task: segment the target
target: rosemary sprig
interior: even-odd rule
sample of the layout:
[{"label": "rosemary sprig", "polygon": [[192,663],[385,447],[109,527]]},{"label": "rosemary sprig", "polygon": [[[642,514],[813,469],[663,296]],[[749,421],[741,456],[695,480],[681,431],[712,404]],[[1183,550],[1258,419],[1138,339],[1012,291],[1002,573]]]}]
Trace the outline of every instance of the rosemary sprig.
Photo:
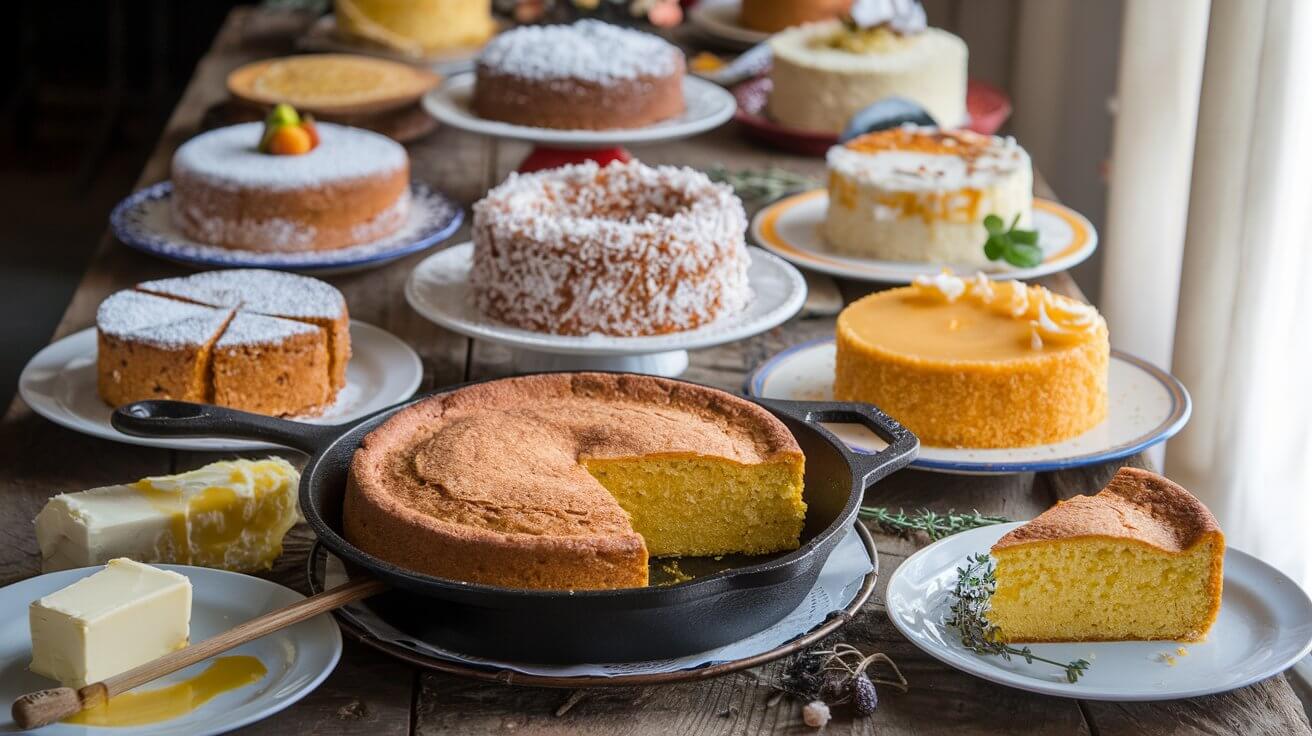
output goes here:
[{"label": "rosemary sprig", "polygon": [[1000,631],[986,618],[997,586],[994,563],[988,554],[980,553],[967,558],[967,565],[957,569],[958,579],[951,593],[957,601],[950,607],[951,615],[944,623],[958,632],[963,646],[979,654],[999,656],[1008,661],[1014,656],[1023,658],[1027,664],[1040,662],[1064,669],[1067,681],[1075,684],[1091,665],[1087,660],[1078,659],[1065,663],[1038,656],[1028,647],[1014,647],[1000,641]]},{"label": "rosemary sprig", "polygon": [[747,169],[732,171],[721,165],[716,165],[707,169],[706,173],[712,180],[729,184],[741,198],[760,202],[772,200],[790,193],[817,187],[819,183],[806,176],[774,166],[764,169]]},{"label": "rosemary sprig", "polygon": [[988,233],[984,248],[985,255],[990,261],[1003,260],[1016,267],[1031,267],[1039,265],[1043,260],[1043,253],[1038,244],[1038,230],[1023,230],[1017,227],[1021,215],[1016,214],[1009,228],[997,214],[990,214],[984,218],[983,223]]},{"label": "rosemary sprig", "polygon": [[940,513],[925,508],[919,509],[909,515],[900,509],[895,513],[884,507],[862,506],[859,511],[860,518],[872,521],[885,532],[905,536],[917,531],[925,533],[931,540],[937,540],[961,532],[980,527],[1009,522],[1005,517],[984,515],[975,510],[970,513],[959,513],[954,510]]}]

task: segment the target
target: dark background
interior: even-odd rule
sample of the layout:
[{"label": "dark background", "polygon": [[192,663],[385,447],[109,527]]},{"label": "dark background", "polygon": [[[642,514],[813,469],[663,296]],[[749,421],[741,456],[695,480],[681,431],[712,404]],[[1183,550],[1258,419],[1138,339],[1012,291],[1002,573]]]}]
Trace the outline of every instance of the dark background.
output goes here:
[{"label": "dark background", "polygon": [[131,190],[177,99],[235,0],[11,0],[0,5],[3,16],[0,139],[0,407],[9,405],[23,364],[47,342],[107,224],[108,212]]}]

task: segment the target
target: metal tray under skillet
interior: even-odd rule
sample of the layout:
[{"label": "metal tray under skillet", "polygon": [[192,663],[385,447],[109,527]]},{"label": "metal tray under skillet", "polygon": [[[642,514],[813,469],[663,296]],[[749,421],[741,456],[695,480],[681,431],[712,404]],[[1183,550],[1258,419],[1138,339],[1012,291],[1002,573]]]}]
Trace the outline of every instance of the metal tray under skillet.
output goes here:
[{"label": "metal tray under skillet", "polygon": [[[409,601],[424,601],[435,624],[429,632],[432,643],[476,656],[542,663],[618,662],[680,656],[719,647],[772,626],[796,607],[814,585],[829,554],[855,520],[865,489],[914,460],[919,442],[910,432],[876,408],[865,404],[750,399],[776,415],[793,434],[806,457],[804,500],[809,506],[799,549],[775,555],[731,558],[728,567],[702,575],[690,557],[679,561],[695,578],[686,582],[642,588],[588,591],[552,591],[513,589],[444,579],[412,572],[362,552],[343,537],[342,512],[347,476],[354,453],[364,437],[402,408],[428,397],[483,381],[446,388],[384,410],[355,424],[334,426],[305,424],[213,406],[172,401],[142,401],[119,408],[112,417],[113,427],[130,435],[223,437],[258,440],[284,445],[310,454],[299,486],[301,510],[323,546],[343,561],[351,577],[373,577],[409,594]],[[824,422],[860,423],[888,442],[888,447],[875,454],[854,453],[819,423]]]}]

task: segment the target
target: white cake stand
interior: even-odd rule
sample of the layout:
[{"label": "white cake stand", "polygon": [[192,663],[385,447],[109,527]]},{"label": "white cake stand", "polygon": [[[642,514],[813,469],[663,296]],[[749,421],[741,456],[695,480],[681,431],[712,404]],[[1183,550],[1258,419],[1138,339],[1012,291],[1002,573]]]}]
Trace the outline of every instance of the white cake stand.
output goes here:
[{"label": "white cake stand", "polygon": [[639,128],[604,130],[566,130],[535,127],[485,119],[474,113],[470,105],[475,80],[473,72],[450,77],[443,85],[428,92],[422,99],[423,107],[440,122],[458,129],[494,138],[532,143],[537,146],[520,167],[520,171],[530,171],[590,159],[604,163],[614,160],[627,160],[631,157],[622,147],[683,139],[717,128],[732,118],[736,110],[736,100],[729,91],[709,81],[695,77],[685,77],[682,85],[687,109],[682,115]]},{"label": "white cake stand", "polygon": [[632,372],[671,377],[680,375],[688,366],[688,350],[715,346],[751,337],[785,322],[800,310],[806,298],[806,285],[801,273],[787,262],[763,250],[749,246],[752,261],[748,274],[754,296],[745,310],[696,329],[666,335],[634,337],[552,335],[508,326],[481,314],[472,303],[467,285],[474,245],[465,242],[428,257],[416,267],[406,285],[406,299],[417,312],[437,324],[466,336],[508,346],[512,351],[516,371],[527,372],[588,369]]}]

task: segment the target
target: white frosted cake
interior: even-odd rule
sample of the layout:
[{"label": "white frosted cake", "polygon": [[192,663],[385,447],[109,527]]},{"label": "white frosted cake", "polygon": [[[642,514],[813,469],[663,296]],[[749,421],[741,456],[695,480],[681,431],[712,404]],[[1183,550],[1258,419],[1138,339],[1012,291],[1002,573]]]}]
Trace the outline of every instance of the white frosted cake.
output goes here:
[{"label": "white frosted cake", "polygon": [[807,24],[775,35],[769,41],[773,54],[772,87],[766,113],[779,123],[804,130],[840,133],[856,112],[886,97],[902,97],[921,105],[936,122],[945,127],[956,127],[966,123],[967,46],[959,37],[934,27],[900,33],[886,24],[864,29],[851,28],[838,20]]},{"label": "white frosted cake", "polygon": [[1019,215],[1019,226],[1029,228],[1032,216],[1032,170],[1029,156],[1013,139],[981,135],[966,131],[942,131],[931,128],[905,126],[860,136],[843,145],[832,147],[827,155],[829,204],[824,225],[824,236],[833,250],[846,254],[884,260],[937,263],[981,268],[989,263],[982,248],[988,234],[982,220],[993,213],[1009,225]]},{"label": "white frosted cake", "polygon": [[246,123],[205,132],[183,144],[173,156],[171,218],[187,237],[202,243],[244,250],[289,252],[328,250],[373,242],[399,229],[406,220],[409,204],[409,160],[404,148],[390,139],[370,131],[326,123],[317,123],[318,146],[300,155],[276,155],[258,150],[264,128],[261,123]]}]

